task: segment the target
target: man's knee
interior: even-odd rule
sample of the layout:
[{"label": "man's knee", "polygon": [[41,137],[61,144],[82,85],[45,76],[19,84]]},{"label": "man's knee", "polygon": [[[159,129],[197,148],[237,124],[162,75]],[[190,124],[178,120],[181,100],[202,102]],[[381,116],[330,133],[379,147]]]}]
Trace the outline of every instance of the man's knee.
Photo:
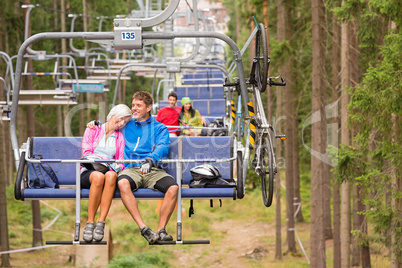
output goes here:
[{"label": "man's knee", "polygon": [[177,195],[179,187],[177,186],[179,185],[172,185],[168,188],[167,193],[168,193],[172,194]]},{"label": "man's knee", "polygon": [[121,191],[126,191],[130,189],[130,185],[129,181],[125,178],[120,178],[119,176],[118,181],[118,187],[120,190]]},{"label": "man's knee", "polygon": [[[170,176],[166,176],[157,181],[154,187],[157,190],[162,192],[166,194],[169,191],[169,192],[172,191],[177,193],[178,189],[178,186],[174,179]],[[171,189],[173,190],[169,190],[172,187],[175,187]]]}]

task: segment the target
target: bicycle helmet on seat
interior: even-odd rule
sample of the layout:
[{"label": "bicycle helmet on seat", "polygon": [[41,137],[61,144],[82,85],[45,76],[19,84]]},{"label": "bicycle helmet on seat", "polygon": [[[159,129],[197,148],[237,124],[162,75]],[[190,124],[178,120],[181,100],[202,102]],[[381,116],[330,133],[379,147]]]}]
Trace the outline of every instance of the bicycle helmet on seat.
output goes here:
[{"label": "bicycle helmet on seat", "polygon": [[204,164],[204,165],[197,166],[191,169],[190,172],[194,180],[210,179],[214,179],[222,177],[221,176],[221,174],[218,168],[212,165],[208,164]]}]

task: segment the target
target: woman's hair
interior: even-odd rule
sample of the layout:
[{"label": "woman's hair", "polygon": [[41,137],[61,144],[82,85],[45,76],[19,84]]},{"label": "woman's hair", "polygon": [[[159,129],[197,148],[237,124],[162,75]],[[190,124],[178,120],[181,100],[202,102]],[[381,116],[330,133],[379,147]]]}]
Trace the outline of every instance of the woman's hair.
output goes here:
[{"label": "woman's hair", "polygon": [[[196,112],[195,108],[194,110],[191,104],[189,110],[189,111],[189,112],[192,118],[193,117],[194,117]],[[182,109],[179,115],[179,120],[183,120],[182,119],[184,115],[184,104],[182,108]]]},{"label": "woman's hair", "polygon": [[130,108],[127,105],[123,104],[119,104],[115,106],[110,110],[110,111],[107,117],[107,121],[109,121],[113,115],[116,119],[128,116],[132,117],[132,112]]}]

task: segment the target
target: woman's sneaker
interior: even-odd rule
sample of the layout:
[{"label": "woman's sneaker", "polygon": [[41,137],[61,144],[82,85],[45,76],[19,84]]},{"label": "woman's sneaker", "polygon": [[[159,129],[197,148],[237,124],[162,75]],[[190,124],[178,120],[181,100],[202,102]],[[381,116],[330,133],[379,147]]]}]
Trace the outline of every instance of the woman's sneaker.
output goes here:
[{"label": "woman's sneaker", "polygon": [[83,233],[83,237],[84,241],[88,242],[92,242],[93,238],[94,223],[87,223],[84,229]]},{"label": "woman's sneaker", "polygon": [[104,236],[104,232],[105,222],[102,222],[98,221],[95,226],[94,232],[93,233],[93,237],[94,241],[98,242],[102,241],[102,240]]},{"label": "woman's sneaker", "polygon": [[165,229],[164,228],[162,229],[158,232],[159,237],[159,241],[173,241],[173,237],[167,233]]},{"label": "woman's sneaker", "polygon": [[148,227],[146,226],[141,229],[141,235],[150,243],[148,244],[153,244],[158,240],[159,236]]}]

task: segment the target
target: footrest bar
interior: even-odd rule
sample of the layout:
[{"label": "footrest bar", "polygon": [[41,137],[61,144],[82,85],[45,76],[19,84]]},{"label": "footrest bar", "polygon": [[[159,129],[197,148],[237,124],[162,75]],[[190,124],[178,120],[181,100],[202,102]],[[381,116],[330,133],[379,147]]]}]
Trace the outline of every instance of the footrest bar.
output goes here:
[{"label": "footrest bar", "polygon": [[107,245],[107,241],[94,242],[94,241],[89,243],[85,241],[46,241],[46,245],[71,245],[75,244],[86,245]]},{"label": "footrest bar", "polygon": [[184,240],[182,241],[158,241],[151,245],[172,245],[189,244],[210,244],[210,240]]}]

